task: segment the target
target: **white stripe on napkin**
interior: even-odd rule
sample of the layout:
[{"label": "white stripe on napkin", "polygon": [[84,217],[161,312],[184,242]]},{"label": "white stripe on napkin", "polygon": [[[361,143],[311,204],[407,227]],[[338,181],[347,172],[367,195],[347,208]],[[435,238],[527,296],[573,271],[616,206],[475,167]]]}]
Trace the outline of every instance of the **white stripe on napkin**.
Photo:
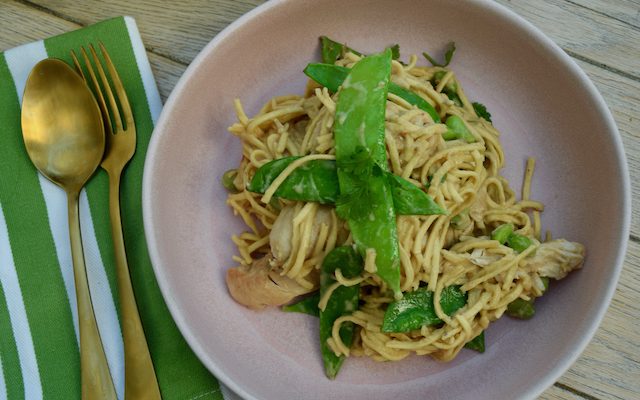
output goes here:
[{"label": "white stripe on napkin", "polygon": [[[46,201],[46,207],[59,263],[61,267],[61,272],[68,298],[73,319],[77,342],[79,346],[78,320],[72,263],[69,245],[69,238],[66,205],[66,195],[61,189],[49,181],[40,174],[37,175]],[[11,49],[5,52],[6,61],[14,81],[20,104],[22,104],[22,98],[28,76],[33,67],[41,60],[48,56],[42,40]]]},{"label": "white stripe on napkin", "polygon": [[8,234],[4,212],[0,204],[0,267],[0,283],[3,288],[19,359],[21,372],[23,378],[25,399],[34,400],[42,399],[42,389],[34,347],[23,298],[18,279]]},{"label": "white stripe on napkin", "polygon": [[[98,246],[86,192],[82,190],[80,197],[80,218],[87,273],[96,319],[117,394],[121,400],[124,396],[124,366],[123,343],[117,312]],[[60,266],[72,313],[77,341],[79,337],[77,309],[68,227],[66,195],[63,190],[38,173],[40,183],[46,203],[47,212]],[[43,40],[9,50],[4,54],[15,84],[20,103],[28,75],[37,62],[48,57]]]},{"label": "white stripe on napkin", "polygon": [[162,109],[162,105],[156,83],[153,76],[149,61],[146,55],[146,50],[141,39],[135,20],[131,17],[125,15],[124,19],[128,32],[132,46],[133,51],[142,80],[153,123],[155,125]]},{"label": "white stripe on napkin", "polygon": [[[83,189],[80,195],[79,208],[83,244],[88,278],[93,306],[101,338],[117,394],[120,399],[124,399],[124,357],[123,340],[117,313],[96,238],[88,200],[86,193]],[[99,211],[108,213],[107,209]]]}]

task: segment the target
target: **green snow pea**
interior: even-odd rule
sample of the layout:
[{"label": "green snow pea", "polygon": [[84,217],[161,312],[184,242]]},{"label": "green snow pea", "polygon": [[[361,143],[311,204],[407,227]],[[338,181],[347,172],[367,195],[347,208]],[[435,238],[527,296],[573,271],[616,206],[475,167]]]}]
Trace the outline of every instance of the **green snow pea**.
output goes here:
[{"label": "green snow pea", "polygon": [[506,312],[509,316],[520,319],[529,319],[533,317],[535,313],[534,300],[532,299],[528,301],[521,298],[517,298],[508,305]]},{"label": "green snow pea", "polygon": [[[425,325],[429,326],[439,324],[443,322],[436,314],[434,305],[433,292],[424,288],[420,288],[412,292],[405,293],[403,298],[389,304],[384,316],[382,328],[382,332],[386,332],[403,333],[418,329]],[[440,299],[440,304],[444,313],[450,316],[466,304],[467,296],[465,292],[460,291],[459,286],[452,285],[443,289]]]},{"label": "green snow pea", "polygon": [[288,305],[283,306],[282,310],[286,312],[297,312],[319,317],[319,310],[318,305],[320,298],[319,292],[315,292],[313,295],[306,297],[295,303]]},{"label": "green snow pea", "polygon": [[[339,193],[335,162],[331,160],[312,160],[295,169],[276,190],[274,196],[297,201],[312,201],[324,204],[335,204]],[[285,168],[300,157],[292,156],[282,158],[268,162],[257,170],[247,189],[253,192],[264,193],[271,184]]]},{"label": "green snow pea", "polygon": [[[518,298],[513,301],[507,306],[506,314],[512,317],[520,319],[528,319],[532,318],[535,314],[535,298],[531,298],[529,301],[519,298]],[[543,293],[547,292],[549,285],[549,277],[541,277],[544,287]]]},{"label": "green snow pea", "polygon": [[480,334],[470,341],[466,343],[464,347],[482,353],[484,353],[485,349],[485,338],[484,331],[480,333]]},{"label": "green snow pea", "polygon": [[[327,339],[332,336],[332,331],[335,320],[341,316],[350,314],[358,309],[359,293],[359,285],[348,287],[340,286],[333,291],[324,309],[319,311],[320,340],[321,352],[327,378],[334,379],[345,359],[345,355],[337,356],[327,344]],[[334,275],[336,269],[340,269],[345,278],[354,278],[360,275],[363,269],[363,261],[359,254],[350,246],[343,246],[333,249],[323,260],[320,277],[320,299],[332,284],[336,282]],[[340,333],[341,340],[346,346],[350,346],[352,341],[355,327],[352,323],[346,323],[341,326]]]},{"label": "green snow pea", "polygon": [[396,298],[401,298],[399,249],[395,209],[393,203],[391,186],[384,172],[388,168],[385,143],[385,109],[391,69],[391,51],[388,49],[383,52],[365,57],[355,64],[344,81],[337,101],[334,126],[336,158],[340,195],[336,207],[337,214],[347,221],[357,248],[362,256],[370,249],[375,253],[376,274],[386,282]]},{"label": "green snow pea", "polygon": [[[360,56],[363,54],[349,47],[344,44],[338,42],[331,39],[326,36],[320,36],[321,48],[321,55],[323,63],[334,64],[336,60],[344,56],[345,52],[350,52]],[[399,44],[394,44],[396,45],[391,46],[392,56],[393,59],[398,59],[400,55],[399,52]]]},{"label": "green snow pea", "polygon": [[405,179],[392,173],[387,173],[387,178],[391,187],[393,202],[397,215],[422,215],[445,214],[448,213],[434,201],[432,197],[427,194],[417,186]]},{"label": "green snow pea", "polygon": [[[349,68],[330,64],[311,63],[304,69],[304,73],[309,77],[332,92],[337,92],[349,72]],[[441,121],[437,112],[433,106],[417,94],[390,81],[388,91],[407,101],[410,104],[414,105],[429,114],[436,124]]]},{"label": "green snow pea", "polygon": [[[275,196],[290,200],[319,202],[326,204],[335,204],[339,194],[339,190],[336,164],[335,160],[312,160],[293,171],[278,189]],[[443,214],[447,213],[431,197],[414,184],[400,177],[389,172],[385,172],[391,188],[394,205],[397,215],[420,215]],[[259,193],[264,193],[281,172],[292,162],[301,157],[291,156],[269,162],[258,169],[247,189]]]}]

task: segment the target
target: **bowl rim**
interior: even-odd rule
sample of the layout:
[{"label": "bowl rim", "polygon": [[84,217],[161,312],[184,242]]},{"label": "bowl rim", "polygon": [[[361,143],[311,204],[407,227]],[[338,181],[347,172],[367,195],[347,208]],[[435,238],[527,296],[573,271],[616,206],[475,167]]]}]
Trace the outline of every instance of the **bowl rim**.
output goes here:
[{"label": "bowl rim", "polygon": [[[488,0],[462,0],[481,6],[484,11],[492,13],[512,23],[527,33],[540,44],[565,68],[578,79],[595,102],[598,113],[605,118],[604,122],[611,137],[622,180],[622,212],[623,222],[618,232],[621,239],[618,245],[616,257],[602,301],[579,340],[566,350],[566,356],[545,372],[544,376],[522,392],[522,399],[535,399],[558,380],[576,361],[593,338],[607,311],[617,288],[626,255],[630,231],[631,215],[631,187],[629,170],[622,139],[612,114],[603,97],[589,77],[570,56],[533,24],[515,12],[498,3]],[[284,7],[295,0],[272,0],[258,6],[241,16],[217,34],[197,55],[182,74],[168,98],[159,117],[150,140],[145,159],[142,186],[142,194],[143,222],[148,251],[156,279],[166,304],[179,330],[194,353],[208,370],[219,380],[244,399],[257,399],[227,375],[222,367],[208,360],[203,355],[205,351],[190,330],[177,305],[171,301],[171,286],[163,271],[155,234],[156,226],[152,218],[152,166],[160,161],[156,156],[161,134],[168,122],[172,110],[183,94],[189,80],[201,67],[210,53],[246,24],[258,18],[263,14],[280,7]]]}]

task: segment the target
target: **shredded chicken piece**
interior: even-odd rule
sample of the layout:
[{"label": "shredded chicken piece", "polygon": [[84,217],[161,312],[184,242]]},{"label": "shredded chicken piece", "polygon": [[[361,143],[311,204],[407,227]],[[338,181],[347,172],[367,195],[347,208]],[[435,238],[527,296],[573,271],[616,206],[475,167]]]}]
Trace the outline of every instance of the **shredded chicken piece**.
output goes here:
[{"label": "shredded chicken piece", "polygon": [[488,199],[488,195],[485,189],[481,189],[477,194],[475,200],[472,204],[469,210],[469,217],[474,221],[476,225],[484,226],[484,216],[486,212],[489,208]]},{"label": "shredded chicken piece", "polygon": [[277,306],[285,304],[298,296],[310,292],[294,280],[282,275],[274,268],[270,266],[271,254],[267,254],[262,258],[256,261],[252,265],[235,267],[228,270],[226,276],[226,283],[232,297],[239,303],[253,309],[260,309],[266,306]]},{"label": "shredded chicken piece", "polygon": [[557,279],[562,279],[572,270],[581,268],[585,255],[585,248],[582,244],[574,242],[570,242],[563,239],[558,239],[549,242],[543,243],[538,247],[534,255],[523,260],[522,268],[530,272],[536,272],[542,277],[547,277]]},{"label": "shredded chicken piece", "polygon": [[272,227],[272,230],[269,235],[271,251],[275,258],[282,261],[286,260],[291,252],[293,231],[293,219],[296,213],[296,208],[293,206],[286,206],[280,212]]},{"label": "shredded chicken piece", "polygon": [[499,260],[501,256],[497,254],[492,254],[488,253],[485,249],[475,248],[469,256],[469,260],[474,264],[481,267],[485,267]]},{"label": "shredded chicken piece", "polygon": [[[294,225],[293,221],[298,211],[295,205],[290,205],[283,208],[274,223],[270,235],[270,245],[272,254],[279,263],[283,263],[288,259],[291,254]],[[306,256],[309,257],[316,243],[322,224],[326,225],[330,227],[332,223],[331,212],[331,208],[324,206],[319,206],[314,217],[314,221],[310,236],[311,240],[307,248]]]}]

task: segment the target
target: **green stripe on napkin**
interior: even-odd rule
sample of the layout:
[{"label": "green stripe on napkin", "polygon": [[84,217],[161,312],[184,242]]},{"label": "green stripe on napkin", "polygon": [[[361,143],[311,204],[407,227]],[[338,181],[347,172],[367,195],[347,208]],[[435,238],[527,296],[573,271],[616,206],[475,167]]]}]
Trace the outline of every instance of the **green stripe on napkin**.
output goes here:
[{"label": "green stripe on napkin", "polygon": [[5,294],[0,284],[0,351],[3,374],[7,383],[6,388],[7,394],[7,398],[12,399],[18,398],[24,394],[24,385],[20,368],[18,353],[5,299]]},{"label": "green stripe on napkin", "polygon": [[16,90],[7,84],[10,78],[4,57],[0,61],[0,79],[4,82],[0,88],[0,124],[7,132],[16,132],[9,135],[3,134],[0,149],[0,201],[6,222],[9,241],[27,315],[45,398],[60,398],[68,395],[70,390],[79,389],[79,371],[68,366],[79,365],[78,348],[67,295],[57,261],[55,248],[50,230],[42,228],[48,226],[48,219],[36,171],[25,152],[20,127],[19,105]]},{"label": "green stripe on napkin", "polygon": [[[59,266],[51,266],[52,262],[58,263],[47,217],[46,208],[36,173],[25,151],[19,126],[20,119],[14,84],[7,84],[12,78],[4,60],[0,69],[0,138],[0,205],[5,213],[15,262],[32,336],[44,398],[79,398],[79,363],[77,341],[73,328],[71,312]],[[178,330],[165,304],[157,284],[147,251],[143,228],[141,197],[144,160],[153,125],[152,115],[125,19],[120,17],[45,40],[44,45],[48,56],[59,58],[71,63],[69,52],[99,41],[104,43],[121,77],[133,109],[137,131],[137,150],[122,176],[121,202],[124,237],[132,280],[144,327],[164,399],[223,399],[217,380],[206,370],[192,352]],[[118,304],[114,259],[108,211],[108,179],[105,172],[101,168],[85,187],[95,236],[114,303]],[[7,387],[7,394],[21,392],[19,385],[22,381],[7,378],[16,374],[16,367],[3,368]],[[3,365],[16,357],[3,341],[0,346]],[[0,334],[6,331],[6,322],[0,316]],[[33,248],[34,234],[43,244]],[[43,299],[35,290],[45,291],[47,299]],[[25,213],[25,201],[29,206],[29,212]],[[83,243],[87,240],[84,230]]]}]

